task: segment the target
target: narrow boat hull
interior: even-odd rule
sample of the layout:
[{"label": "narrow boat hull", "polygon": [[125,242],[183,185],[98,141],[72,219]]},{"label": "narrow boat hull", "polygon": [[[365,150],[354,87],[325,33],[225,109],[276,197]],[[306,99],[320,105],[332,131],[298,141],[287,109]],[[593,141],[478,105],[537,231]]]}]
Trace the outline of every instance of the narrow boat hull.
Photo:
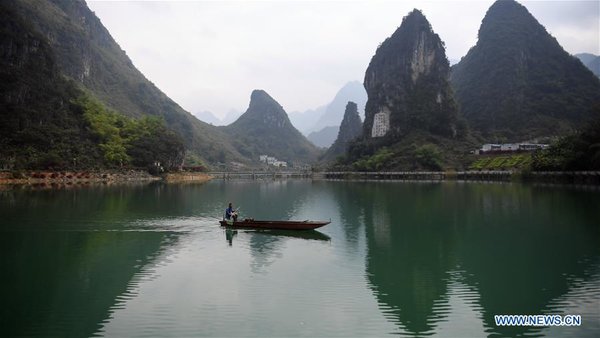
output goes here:
[{"label": "narrow boat hull", "polygon": [[233,222],[224,220],[220,221],[221,226],[240,228],[266,229],[289,230],[310,230],[315,229],[321,227],[330,223],[330,221],[266,221],[262,220],[245,219],[245,220]]}]

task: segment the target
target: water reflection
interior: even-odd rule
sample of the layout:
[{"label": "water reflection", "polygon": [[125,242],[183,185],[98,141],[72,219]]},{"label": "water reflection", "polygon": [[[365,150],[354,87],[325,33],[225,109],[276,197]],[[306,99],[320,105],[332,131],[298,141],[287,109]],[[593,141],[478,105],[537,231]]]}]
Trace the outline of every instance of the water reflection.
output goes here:
[{"label": "water reflection", "polygon": [[[291,239],[296,239],[313,241],[329,241],[332,239],[327,235],[315,230],[298,231],[290,230],[275,230],[258,229],[254,230],[239,230],[245,235],[249,236],[249,240],[243,243],[249,246],[252,259],[251,264],[252,273],[264,273],[269,266],[276,260],[283,256],[282,252],[286,242]],[[238,234],[238,230],[230,229],[224,229],[226,240],[230,246],[233,246],[233,240]]]},{"label": "water reflection", "polygon": [[[516,336],[520,335],[597,336],[600,328],[597,312],[600,302],[600,200],[597,192],[513,184],[291,181],[263,182],[250,181],[228,182],[217,181],[204,185],[172,185],[120,186],[62,190],[0,192],[0,268],[4,277],[0,283],[3,302],[0,324],[7,336],[88,336],[92,335],[127,336],[142,334],[153,336],[244,335],[379,336],[389,332],[418,336],[438,334],[444,336]],[[242,207],[242,217],[277,219],[332,219],[332,223],[318,231],[231,230],[220,227],[217,221],[229,200]],[[582,313],[585,328],[496,328],[492,315],[501,314]]]},{"label": "water reflection", "polygon": [[232,246],[233,244],[233,237],[237,235],[238,231],[236,230],[230,229],[226,229],[225,231],[226,239],[229,244],[229,246]]},{"label": "water reflection", "polygon": [[[277,239],[293,238],[300,239],[309,240],[326,241],[330,241],[331,237],[316,230],[283,230],[255,229],[250,230],[239,230],[248,234],[258,234],[261,236],[273,236]],[[226,239],[231,246],[233,238],[238,234],[238,229],[234,229],[227,228],[225,231]]]},{"label": "water reflection", "polygon": [[[572,280],[588,280],[600,262],[599,229],[599,215],[589,210],[599,210],[598,198],[592,193],[515,185],[446,184],[398,184],[392,188],[378,184],[365,185],[359,198],[363,207],[368,242],[367,275],[383,312],[400,327],[415,335],[428,335],[436,332],[436,326],[446,317],[452,304],[448,304],[449,275],[458,269],[464,269],[464,282],[479,293],[478,304],[481,308],[484,325],[488,334],[506,336],[539,334],[540,329],[521,327],[495,327],[494,314],[527,314],[562,313],[560,307],[552,306],[554,300],[578,287]],[[468,328],[462,334],[469,335]]]}]

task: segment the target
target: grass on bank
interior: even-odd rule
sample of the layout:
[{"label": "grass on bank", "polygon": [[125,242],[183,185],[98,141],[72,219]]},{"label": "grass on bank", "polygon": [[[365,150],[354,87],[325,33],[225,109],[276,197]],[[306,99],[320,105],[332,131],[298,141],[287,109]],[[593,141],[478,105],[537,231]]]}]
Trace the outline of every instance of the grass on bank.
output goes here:
[{"label": "grass on bank", "polygon": [[519,154],[486,155],[481,155],[469,166],[469,170],[499,170],[522,169],[528,168],[531,164],[532,158],[530,153],[521,153]]}]

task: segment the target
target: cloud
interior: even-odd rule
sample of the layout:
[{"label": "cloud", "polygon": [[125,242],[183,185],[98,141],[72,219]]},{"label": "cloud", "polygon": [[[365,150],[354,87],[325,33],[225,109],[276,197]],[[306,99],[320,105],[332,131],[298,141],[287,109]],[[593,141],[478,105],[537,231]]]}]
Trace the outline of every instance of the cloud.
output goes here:
[{"label": "cloud", "polygon": [[[414,8],[421,9],[444,42],[450,59],[460,59],[476,42],[478,29],[485,13],[493,1],[384,1],[318,2],[290,1],[256,2],[104,2],[88,0],[88,4],[139,69],[164,92],[190,112],[208,110],[222,117],[229,109],[245,110],[252,90],[258,88],[266,90],[289,111],[310,109],[327,103],[346,82],[356,80],[362,81],[367,66],[378,45],[399,26],[404,16]],[[560,43],[571,53],[588,52],[599,54],[599,1],[531,1],[523,3]]]}]

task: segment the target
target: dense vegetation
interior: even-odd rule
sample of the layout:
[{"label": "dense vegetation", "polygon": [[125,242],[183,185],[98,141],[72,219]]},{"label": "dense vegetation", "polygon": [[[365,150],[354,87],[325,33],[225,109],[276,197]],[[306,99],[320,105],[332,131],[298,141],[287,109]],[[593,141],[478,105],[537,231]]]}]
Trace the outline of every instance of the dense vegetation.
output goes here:
[{"label": "dense vegetation", "polygon": [[468,120],[471,130],[479,132],[489,141],[496,142],[529,140],[537,137],[563,135],[580,126],[593,115],[592,108],[595,103],[600,101],[600,81],[574,57],[568,54],[534,17],[523,6],[512,0],[494,2],[482,22],[477,43],[459,63],[453,67],[451,79],[464,117]]},{"label": "dense vegetation", "polygon": [[433,170],[462,169],[467,167],[473,160],[473,156],[468,153],[477,147],[477,143],[469,137],[460,139],[451,139],[418,130],[404,136],[400,141],[393,139],[374,139],[369,142],[359,141],[350,143],[347,154],[338,158],[332,169],[341,170],[357,170],[361,171],[380,170]]},{"label": "dense vegetation", "polygon": [[167,169],[174,169],[182,165],[185,153],[185,149],[183,143],[178,135],[166,128],[164,121],[156,117],[143,117],[139,119],[128,118],[116,112],[108,110],[99,101],[86,97],[82,97],[76,102],[83,111],[83,115],[89,124],[103,155],[104,163],[108,166],[117,166],[132,165],[138,167],[145,167],[155,171],[160,167]]},{"label": "dense vegetation", "polygon": [[[588,170],[600,170],[600,118],[591,123],[585,128],[578,132],[562,138],[547,149],[534,153],[532,160],[532,169],[540,171],[565,171]],[[600,110],[598,106],[596,110]]]}]

